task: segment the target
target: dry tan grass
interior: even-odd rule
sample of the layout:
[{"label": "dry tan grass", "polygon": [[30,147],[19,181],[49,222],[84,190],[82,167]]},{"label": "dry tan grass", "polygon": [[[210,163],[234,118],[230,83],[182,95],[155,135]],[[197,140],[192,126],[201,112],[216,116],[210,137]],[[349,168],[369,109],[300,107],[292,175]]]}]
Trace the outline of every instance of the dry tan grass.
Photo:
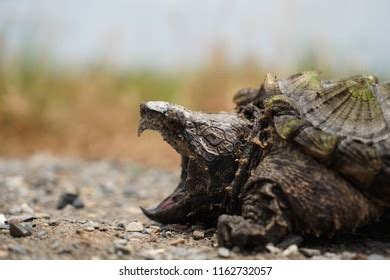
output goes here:
[{"label": "dry tan grass", "polygon": [[149,71],[139,71],[135,72],[116,69],[108,65],[98,65],[82,70],[50,68],[48,63],[38,59],[15,61],[8,63],[0,63],[0,156],[12,157],[16,156],[21,157],[34,153],[44,151],[56,154],[75,156],[89,159],[106,158],[121,160],[135,160],[143,164],[168,168],[178,166],[179,156],[155,133],[146,133],[139,139],[136,134],[138,119],[138,109],[140,102],[148,100],[164,100],[178,103],[196,110],[210,111],[233,110],[232,96],[241,87],[258,86],[262,81],[266,72],[250,58],[240,65],[233,66],[228,63],[222,51],[217,49],[204,67],[194,71],[174,75]]}]

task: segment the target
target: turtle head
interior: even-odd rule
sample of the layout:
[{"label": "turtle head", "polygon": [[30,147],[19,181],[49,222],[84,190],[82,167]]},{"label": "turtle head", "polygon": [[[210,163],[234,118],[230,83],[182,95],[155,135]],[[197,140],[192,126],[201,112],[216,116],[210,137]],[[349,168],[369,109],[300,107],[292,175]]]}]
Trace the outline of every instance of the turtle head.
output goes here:
[{"label": "turtle head", "polygon": [[192,221],[206,222],[215,222],[217,218],[224,210],[222,201],[229,186],[234,178],[238,166],[237,161],[244,147],[246,138],[249,133],[249,123],[235,114],[223,113],[212,114],[191,111],[181,106],[159,101],[151,101],[140,105],[140,121],[138,135],[147,129],[157,130],[162,136],[181,156],[181,165],[182,169],[180,182],[171,195],[166,198],[153,208],[147,209],[141,207],[144,214],[151,219],[163,223],[184,223]]}]

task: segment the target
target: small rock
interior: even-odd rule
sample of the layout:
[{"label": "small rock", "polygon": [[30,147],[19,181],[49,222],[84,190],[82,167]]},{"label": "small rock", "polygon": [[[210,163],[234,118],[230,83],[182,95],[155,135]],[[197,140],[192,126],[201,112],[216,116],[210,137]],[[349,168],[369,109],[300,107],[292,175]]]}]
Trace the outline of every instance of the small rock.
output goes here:
[{"label": "small rock", "polygon": [[68,246],[66,247],[61,248],[58,250],[58,254],[71,254],[73,250],[70,246]]},{"label": "small rock", "polygon": [[115,246],[120,245],[125,246],[123,245],[127,245],[128,241],[125,239],[117,239],[113,241],[113,242]]},{"label": "small rock", "polygon": [[129,223],[126,227],[126,231],[131,232],[142,232],[144,228],[142,224],[139,222],[133,222]]},{"label": "small rock", "polygon": [[34,216],[36,219],[50,219],[50,215],[46,213],[35,213]]},{"label": "small rock", "polygon": [[143,255],[145,259],[152,260],[157,259],[161,259],[161,253],[162,255],[165,251],[166,250],[162,248],[160,249],[155,249],[147,250]]},{"label": "small rock", "polygon": [[378,254],[372,254],[368,255],[367,259],[370,260],[383,260],[386,258],[382,255]]},{"label": "small rock", "polygon": [[91,232],[95,230],[95,228],[90,226],[86,226],[88,227],[83,227],[84,230],[87,231]]},{"label": "small rock", "polygon": [[304,256],[309,257],[317,256],[321,255],[321,251],[317,249],[304,248],[300,248],[299,250]]},{"label": "small rock", "polygon": [[18,215],[22,213],[22,209],[18,206],[15,206],[8,210],[8,213],[11,215]]},{"label": "small rock", "polygon": [[35,211],[34,211],[32,207],[30,207],[27,203],[23,203],[20,207],[23,213],[34,214]]},{"label": "small rock", "polygon": [[355,258],[356,257],[356,253],[348,252],[349,251],[344,251],[340,256],[342,260],[351,260]]},{"label": "small rock", "polygon": [[121,228],[123,228],[124,230],[125,226],[123,222],[120,222],[116,224],[116,227]]},{"label": "small rock", "polygon": [[281,250],[273,245],[274,244],[270,243],[266,245],[266,249],[271,253],[274,254],[280,254],[281,252]]},{"label": "small rock", "polygon": [[7,220],[3,214],[0,214],[0,229],[9,229],[9,225],[7,224]]},{"label": "small rock", "polygon": [[341,256],[338,255],[334,253],[328,252],[327,252],[323,255],[326,259],[337,260],[341,259]]},{"label": "small rock", "polygon": [[170,242],[169,244],[175,246],[179,244],[181,244],[185,243],[185,240],[183,238],[180,238],[176,239]]},{"label": "small rock", "polygon": [[147,228],[151,230],[152,230],[153,233],[157,233],[161,231],[161,228],[159,226],[151,225]]},{"label": "small rock", "polygon": [[26,185],[24,178],[21,176],[12,176],[5,178],[5,184],[11,188],[12,189],[21,189],[25,187]]},{"label": "small rock", "polygon": [[8,246],[8,249],[10,252],[14,252],[19,254],[24,255],[28,252],[27,251],[22,245],[18,244],[12,244]]},{"label": "small rock", "polygon": [[60,221],[58,220],[50,220],[48,223],[49,226],[58,226],[60,223]]},{"label": "small rock", "polygon": [[4,215],[5,214],[0,214],[0,224],[4,224],[8,221],[7,220]]},{"label": "small rock", "polygon": [[23,237],[28,236],[32,234],[32,230],[31,227],[25,224],[12,224],[14,223],[10,224],[10,235],[14,237]]},{"label": "small rock", "polygon": [[368,256],[366,254],[362,253],[357,253],[354,258],[354,260],[367,260],[368,258]]},{"label": "small rock", "polygon": [[154,232],[155,231],[149,228],[147,228],[143,230],[142,233],[147,234],[153,234]]},{"label": "small rock", "polygon": [[41,238],[39,239],[44,239],[48,237],[47,232],[43,230],[41,232],[40,230],[37,234],[37,237]]},{"label": "small rock", "polygon": [[224,247],[219,247],[218,250],[218,255],[221,257],[225,258],[229,258],[230,256],[230,250]]},{"label": "small rock", "polygon": [[8,219],[8,223],[11,224],[13,223],[14,224],[25,222],[30,222],[34,220],[35,218],[35,216],[31,215],[23,215],[19,216],[15,216],[11,217]]},{"label": "small rock", "polygon": [[130,254],[131,251],[129,246],[127,246],[127,240],[123,239],[117,239],[113,241],[114,246],[114,250],[113,251],[118,255],[126,255]]},{"label": "small rock", "polygon": [[122,255],[129,255],[131,251],[129,246],[117,245],[118,246],[114,246],[114,251],[117,255],[121,256]]},{"label": "small rock", "polygon": [[55,250],[61,247],[61,242],[59,240],[55,240],[54,243],[53,242],[50,246],[51,249]]},{"label": "small rock", "polygon": [[288,256],[297,255],[299,254],[299,250],[297,245],[296,244],[292,244],[294,245],[291,245],[286,249],[282,252],[283,257],[284,256]]},{"label": "small rock", "polygon": [[84,204],[82,200],[80,199],[78,194],[72,193],[63,193],[60,197],[60,198],[57,204],[57,209],[61,209],[65,208],[68,204],[73,206],[77,209],[85,207],[84,206]]},{"label": "small rock", "polygon": [[195,240],[199,240],[204,238],[205,236],[205,234],[203,230],[194,230],[193,233],[193,237]]},{"label": "small rock", "polygon": [[83,201],[82,201],[80,197],[78,197],[73,201],[72,206],[75,207],[77,209],[83,208],[85,206]]},{"label": "small rock", "polygon": [[137,193],[134,186],[132,184],[128,184],[123,187],[123,195],[126,197],[132,197],[137,195]]},{"label": "small rock", "polygon": [[100,224],[95,222],[89,221],[87,222],[82,226],[84,230],[92,232],[90,231],[94,231],[94,230],[99,228]]}]

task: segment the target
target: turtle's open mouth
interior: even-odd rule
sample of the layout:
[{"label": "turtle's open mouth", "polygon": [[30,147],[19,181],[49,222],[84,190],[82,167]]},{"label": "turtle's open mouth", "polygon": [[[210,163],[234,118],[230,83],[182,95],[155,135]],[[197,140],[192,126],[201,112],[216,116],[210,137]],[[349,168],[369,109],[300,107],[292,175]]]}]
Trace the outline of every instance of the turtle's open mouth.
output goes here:
[{"label": "turtle's open mouth", "polygon": [[229,186],[234,177],[237,166],[236,160],[245,142],[245,138],[249,132],[248,123],[240,118],[235,114],[222,113],[210,114],[199,112],[193,112],[181,106],[159,101],[153,101],[141,104],[140,110],[141,117],[138,132],[139,136],[146,129],[157,130],[170,145],[181,155],[182,161],[181,165],[182,170],[180,183],[172,193],[155,207],[149,209],[141,208],[145,215],[152,219],[162,223],[183,223],[193,220],[212,220],[214,216],[218,216],[223,209],[222,200],[225,192],[225,188]]}]

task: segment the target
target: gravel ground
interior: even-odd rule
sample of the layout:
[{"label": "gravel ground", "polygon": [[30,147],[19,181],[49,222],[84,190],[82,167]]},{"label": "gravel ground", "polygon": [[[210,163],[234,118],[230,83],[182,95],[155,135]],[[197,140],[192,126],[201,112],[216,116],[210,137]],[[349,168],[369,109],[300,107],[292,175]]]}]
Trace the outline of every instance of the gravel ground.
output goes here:
[{"label": "gravel ground", "polygon": [[[55,157],[42,154],[25,159],[0,159],[0,259],[215,259],[219,258],[242,259],[390,259],[390,237],[380,226],[363,230],[355,235],[341,235],[329,240],[304,240],[293,236],[285,242],[276,246],[269,244],[265,252],[257,253],[243,253],[234,249],[230,251],[224,248],[217,248],[215,233],[215,229],[205,229],[200,226],[164,225],[153,223],[142,214],[138,206],[153,206],[168,194],[178,183],[179,171],[173,172],[143,168],[136,164],[107,161],[85,161]],[[58,210],[58,206],[65,207]]]}]

